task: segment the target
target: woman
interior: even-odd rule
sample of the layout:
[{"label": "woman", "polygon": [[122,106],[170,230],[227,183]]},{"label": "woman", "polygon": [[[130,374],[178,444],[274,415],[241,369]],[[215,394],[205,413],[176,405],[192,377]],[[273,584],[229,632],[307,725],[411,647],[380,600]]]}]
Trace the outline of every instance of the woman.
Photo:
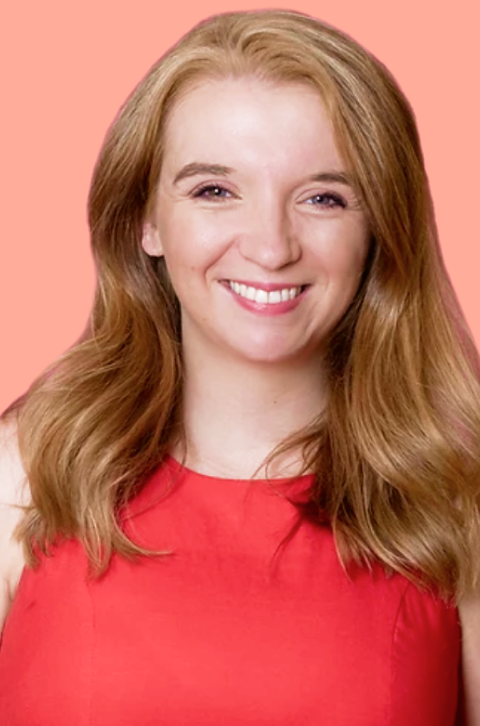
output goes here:
[{"label": "woman", "polygon": [[0,722],[11,724],[315,724],[442,726],[480,723],[478,588],[479,392],[477,359],[441,260],[419,142],[411,110],[387,71],[351,39],[307,16],[285,11],[221,14],[197,26],[154,67],[127,102],[108,133],[94,175],[88,211],[99,281],[91,320],[82,340],[47,372],[4,417],[2,468],[3,501],[27,503],[26,513],[4,506],[4,629],[0,655]]}]

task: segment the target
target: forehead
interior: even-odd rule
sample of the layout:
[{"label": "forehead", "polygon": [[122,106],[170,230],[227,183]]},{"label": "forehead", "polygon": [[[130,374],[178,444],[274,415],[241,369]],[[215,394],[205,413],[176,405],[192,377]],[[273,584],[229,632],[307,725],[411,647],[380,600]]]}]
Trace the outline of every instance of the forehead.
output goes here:
[{"label": "forehead", "polygon": [[313,156],[327,156],[326,162],[339,166],[340,162],[333,130],[326,107],[318,90],[308,83],[274,83],[251,77],[204,79],[186,88],[170,111],[164,130],[165,162],[173,155],[187,161],[194,161],[189,156],[205,152],[232,155],[245,161],[275,157],[280,159],[298,155],[306,160]]}]

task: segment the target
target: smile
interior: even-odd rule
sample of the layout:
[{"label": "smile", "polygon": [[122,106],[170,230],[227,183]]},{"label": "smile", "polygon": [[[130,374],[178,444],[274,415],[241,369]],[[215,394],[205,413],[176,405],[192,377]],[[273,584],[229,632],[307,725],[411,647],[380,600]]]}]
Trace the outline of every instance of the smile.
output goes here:
[{"label": "smile", "polygon": [[299,296],[303,289],[302,287],[294,287],[286,288],[270,291],[268,291],[232,281],[228,281],[229,286],[234,293],[248,300],[261,304],[276,304],[290,300]]}]

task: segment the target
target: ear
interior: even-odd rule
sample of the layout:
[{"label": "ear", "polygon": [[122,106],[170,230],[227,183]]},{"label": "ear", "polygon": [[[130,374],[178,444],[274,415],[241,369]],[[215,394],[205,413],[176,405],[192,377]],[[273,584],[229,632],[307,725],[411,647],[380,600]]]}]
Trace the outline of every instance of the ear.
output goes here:
[{"label": "ear", "polygon": [[158,257],[163,256],[163,248],[157,227],[150,222],[146,222],[143,224],[142,237],[142,248],[148,255]]}]

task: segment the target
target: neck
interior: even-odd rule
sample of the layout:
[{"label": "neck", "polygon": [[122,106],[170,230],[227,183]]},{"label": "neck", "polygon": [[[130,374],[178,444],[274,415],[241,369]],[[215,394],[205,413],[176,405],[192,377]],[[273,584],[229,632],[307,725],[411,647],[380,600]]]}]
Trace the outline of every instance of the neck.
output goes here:
[{"label": "neck", "polygon": [[[324,379],[318,358],[279,364],[261,364],[215,355],[191,357],[187,348],[184,352],[185,379],[183,401],[183,417],[186,449],[180,443],[173,453],[177,457],[183,457],[187,466],[201,473],[232,478],[250,478],[255,472],[257,477],[265,477],[264,460],[280,443],[312,422],[321,412],[325,404],[325,390]],[[290,451],[277,457],[269,472],[274,477],[293,476],[299,472],[302,463],[300,451]]]}]

